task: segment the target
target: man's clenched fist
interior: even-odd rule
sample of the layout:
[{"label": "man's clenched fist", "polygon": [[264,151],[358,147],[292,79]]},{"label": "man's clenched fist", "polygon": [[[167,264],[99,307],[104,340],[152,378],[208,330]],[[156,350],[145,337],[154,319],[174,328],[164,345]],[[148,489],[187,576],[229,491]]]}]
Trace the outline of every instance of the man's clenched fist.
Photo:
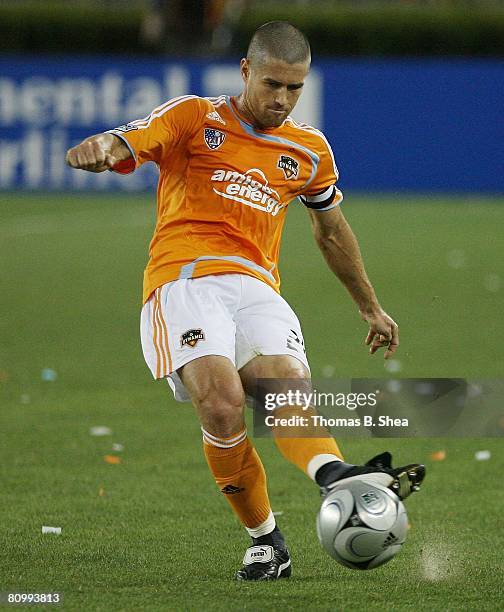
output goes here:
[{"label": "man's clenched fist", "polygon": [[78,145],[68,150],[66,157],[66,163],[71,167],[98,173],[110,169],[119,162],[131,157],[131,153],[124,143],[118,138],[112,134],[99,134],[88,138]]}]

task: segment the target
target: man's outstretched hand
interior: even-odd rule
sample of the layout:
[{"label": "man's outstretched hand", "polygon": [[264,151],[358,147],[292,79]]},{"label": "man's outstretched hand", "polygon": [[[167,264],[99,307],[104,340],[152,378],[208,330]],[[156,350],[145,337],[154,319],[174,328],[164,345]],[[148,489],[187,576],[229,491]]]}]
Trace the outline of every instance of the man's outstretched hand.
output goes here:
[{"label": "man's outstretched hand", "polygon": [[370,313],[362,312],[360,313],[363,320],[369,324],[369,331],[365,340],[365,344],[370,346],[370,353],[374,354],[379,348],[386,347],[384,358],[387,359],[394,354],[399,344],[399,339],[398,326],[392,318],[381,309]]},{"label": "man's outstretched hand", "polygon": [[131,157],[131,153],[125,144],[118,138],[112,134],[105,133],[89,137],[78,145],[68,150],[66,157],[66,163],[71,167],[97,173],[113,168],[119,162],[123,161]]}]

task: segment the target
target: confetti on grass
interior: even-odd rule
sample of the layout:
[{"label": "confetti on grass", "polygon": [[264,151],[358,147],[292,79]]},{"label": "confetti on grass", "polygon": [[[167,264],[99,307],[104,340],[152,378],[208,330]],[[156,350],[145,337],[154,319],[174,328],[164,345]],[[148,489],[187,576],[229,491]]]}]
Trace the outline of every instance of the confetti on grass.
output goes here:
[{"label": "confetti on grass", "polygon": [[124,446],[122,444],[118,443],[113,443],[112,448],[113,451],[116,452],[121,452],[124,450]]},{"label": "confetti on grass", "polygon": [[444,461],[446,458],[446,451],[444,450],[440,450],[430,454],[430,459],[433,461]]},{"label": "confetti on grass", "polygon": [[104,426],[95,426],[90,428],[89,433],[92,436],[107,436],[112,434],[112,430],[108,427]]},{"label": "confetti on grass", "polygon": [[62,531],[62,527],[42,526],[42,534],[55,534],[60,535]]},{"label": "confetti on grass", "polygon": [[482,451],[477,451],[475,454],[475,459],[478,461],[482,461],[489,460],[491,457],[491,452],[488,450],[480,450]]},{"label": "confetti on grass", "polygon": [[121,458],[113,455],[105,455],[104,458],[105,462],[116,465],[121,463]]},{"label": "confetti on grass", "polygon": [[42,381],[49,382],[54,382],[57,378],[57,372],[54,370],[50,368],[44,368],[41,372],[41,377]]}]

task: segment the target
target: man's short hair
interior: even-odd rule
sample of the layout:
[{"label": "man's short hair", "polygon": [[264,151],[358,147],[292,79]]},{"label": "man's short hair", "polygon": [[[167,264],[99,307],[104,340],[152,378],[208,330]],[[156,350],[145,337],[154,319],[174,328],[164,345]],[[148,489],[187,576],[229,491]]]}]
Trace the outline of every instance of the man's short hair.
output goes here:
[{"label": "man's short hair", "polygon": [[303,33],[290,23],[285,21],[273,21],[262,25],[255,31],[250,42],[247,53],[247,60],[251,63],[262,63],[269,57],[284,61],[289,64],[302,63],[311,59],[311,55],[310,46],[307,39]]}]

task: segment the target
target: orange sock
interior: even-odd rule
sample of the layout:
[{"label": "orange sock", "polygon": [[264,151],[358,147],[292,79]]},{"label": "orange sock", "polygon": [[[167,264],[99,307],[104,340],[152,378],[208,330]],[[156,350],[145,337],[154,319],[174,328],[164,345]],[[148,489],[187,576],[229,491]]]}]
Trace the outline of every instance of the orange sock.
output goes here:
[{"label": "orange sock", "polygon": [[271,532],[275,527],[275,520],[272,513],[267,491],[266,476],[262,463],[255,449],[248,438],[245,428],[239,433],[227,438],[218,438],[203,429],[203,444],[205,456],[210,469],[220,490],[226,497],[233,510],[252,537],[258,537]]},{"label": "orange sock", "polygon": [[[343,456],[335,440],[324,426],[313,425],[305,426],[281,427],[273,428],[273,433],[276,444],[283,456],[302,470],[313,480],[318,469],[330,461],[343,460]],[[275,410],[275,417],[286,418],[293,416],[300,416],[305,418],[317,413],[314,409],[303,410],[296,405]]]}]

